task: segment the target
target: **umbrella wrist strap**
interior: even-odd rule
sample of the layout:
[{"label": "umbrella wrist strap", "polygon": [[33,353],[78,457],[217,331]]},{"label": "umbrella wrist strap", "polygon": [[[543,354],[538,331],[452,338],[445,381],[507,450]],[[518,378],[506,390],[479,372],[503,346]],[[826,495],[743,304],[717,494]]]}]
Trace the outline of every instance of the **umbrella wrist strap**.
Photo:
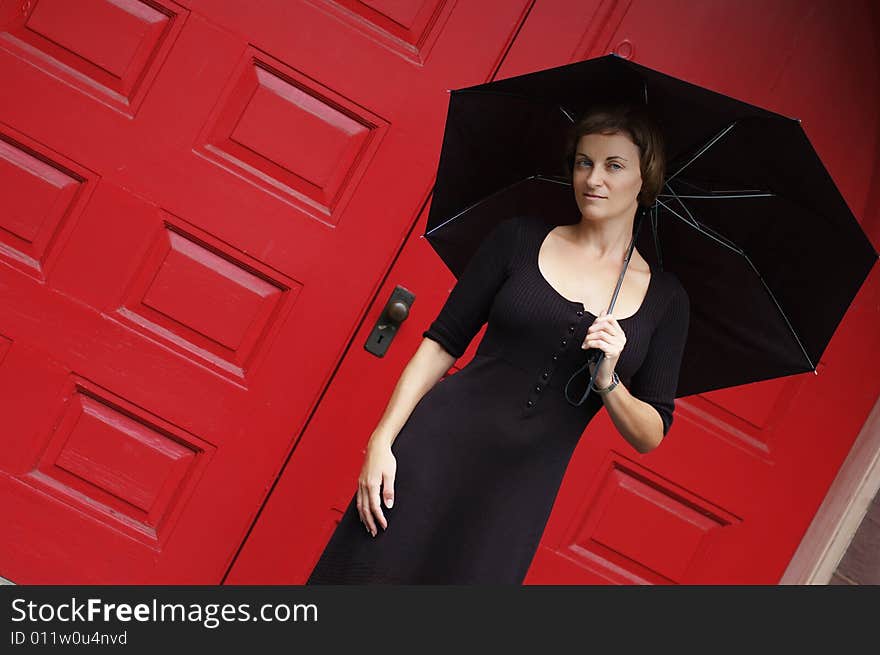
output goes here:
[{"label": "umbrella wrist strap", "polygon": [[[565,386],[564,392],[567,401],[574,406],[579,406],[583,404],[591,391],[597,391],[597,393],[603,393],[609,391],[617,384],[616,373],[613,374],[612,386],[604,390],[599,390],[595,388],[595,380],[605,353],[599,350],[598,354],[591,355],[584,364],[571,375]],[[595,362],[595,368],[590,376],[589,381],[583,394],[579,400],[575,401],[570,397],[569,388],[571,384],[583,371],[588,370],[591,362]]]}]

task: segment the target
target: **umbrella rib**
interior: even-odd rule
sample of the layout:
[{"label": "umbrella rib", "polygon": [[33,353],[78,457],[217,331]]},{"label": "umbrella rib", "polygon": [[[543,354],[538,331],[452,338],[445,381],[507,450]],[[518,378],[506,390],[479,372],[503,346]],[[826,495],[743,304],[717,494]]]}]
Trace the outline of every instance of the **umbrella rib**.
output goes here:
[{"label": "umbrella rib", "polygon": [[661,271],[664,271],[663,259],[657,227],[658,213],[658,206],[656,202],[650,207],[650,214],[652,234],[654,242],[655,250],[657,254],[658,263]]},{"label": "umbrella rib", "polygon": [[563,107],[559,106],[560,110],[571,123],[574,123],[575,121],[573,114],[568,111]]},{"label": "umbrella rib", "polygon": [[[683,210],[693,222],[697,229],[711,235],[717,240],[725,244],[729,248],[745,256],[745,251],[732,241],[710,227],[699,222],[690,211],[685,203],[680,199],[683,197],[676,193],[672,186],[667,183],[665,185],[672,195],[676,199]],[[666,207],[671,210],[671,208]]]},{"label": "umbrella rib", "polygon": [[719,198],[726,199],[752,197],[776,197],[777,194],[765,189],[706,189],[693,182],[686,179],[679,179],[678,183],[691,187],[701,193],[686,194],[658,194],[662,197],[672,197],[672,195],[676,195],[680,198],[707,199],[712,199]]},{"label": "umbrella rib", "polygon": [[765,189],[716,189],[712,190],[704,188],[692,181],[687,179],[679,179],[677,183],[688,186],[703,194],[715,196],[715,195],[725,193],[737,194],[752,193],[766,193],[770,194],[774,193]]},{"label": "umbrella rib", "polygon": [[774,303],[796,341],[814,374],[818,375],[816,368],[800,339],[798,335],[778,301],[762,275],[747,255],[743,252],[743,256],[756,274],[767,292]]},{"label": "umbrella rib", "polygon": [[[730,189],[708,190],[689,180],[681,178],[675,182],[694,188],[706,195],[696,194],[689,195],[677,194],[682,198],[705,199],[711,199],[720,198],[729,199],[749,197],[767,197],[780,199],[806,211],[815,212],[815,208],[803,204],[800,199],[792,199],[789,195],[782,194],[764,189],[742,189],[738,190]],[[672,196],[660,193],[658,196],[668,198]],[[827,214],[818,214],[828,219],[830,218]],[[730,195],[722,195],[720,194],[732,194]]]},{"label": "umbrella rib", "polygon": [[696,221],[687,209],[684,210],[690,215],[690,220],[682,216],[668,205],[658,199],[657,203],[666,209],[675,216],[691,227],[715,240],[722,245],[730,249],[739,254],[744,255],[743,251],[730,241],[720,235],[717,236],[708,228]]},{"label": "umbrella rib", "polygon": [[[687,179],[680,179],[679,182],[680,184],[688,186],[700,192],[708,194],[713,192],[712,190],[706,189],[691,181]],[[674,161],[670,166],[675,165]]]},{"label": "umbrella rib", "polygon": [[528,178],[524,178],[523,182],[528,179],[538,179],[553,182],[562,185],[567,186],[571,186],[571,182],[567,178],[560,176],[548,176],[540,173],[536,173],[536,174]]},{"label": "umbrella rib", "polygon": [[714,194],[708,195],[696,195],[674,194],[659,194],[659,196],[668,198],[673,197],[677,198],[700,199],[726,199],[743,198],[766,197],[774,197],[777,195],[771,192],[759,193],[752,193],[748,191],[743,191],[741,192],[722,192],[725,193],[733,193],[733,195],[718,195]]},{"label": "umbrella rib", "polygon": [[680,173],[689,166],[713,146],[717,142],[728,133],[737,124],[736,120],[715,136],[706,144],[688,161],[684,164],[673,174],[666,180],[668,182],[675,178]]},{"label": "umbrella rib", "polygon": [[684,204],[679,201],[693,223],[683,217],[670,207],[658,199],[657,203],[665,208],[682,221],[744,257],[758,278],[778,310],[808,363],[816,374],[815,366],[805,348],[792,324],[764,278],[744,250],[725,237],[698,222],[687,209]]},{"label": "umbrella rib", "polygon": [[565,178],[546,176],[538,173],[521,179],[488,195],[476,202],[470,205],[456,214],[433,228],[424,234],[423,237],[427,237],[459,217],[496,196],[518,185],[530,180],[542,180],[564,185],[571,185]]},{"label": "umbrella rib", "polygon": [[732,241],[708,226],[701,223],[696,219],[671,186],[667,182],[666,186],[672,194],[677,200],[682,209],[688,216],[697,228],[707,234],[711,235],[717,240],[736,252],[745,255],[744,251]]}]

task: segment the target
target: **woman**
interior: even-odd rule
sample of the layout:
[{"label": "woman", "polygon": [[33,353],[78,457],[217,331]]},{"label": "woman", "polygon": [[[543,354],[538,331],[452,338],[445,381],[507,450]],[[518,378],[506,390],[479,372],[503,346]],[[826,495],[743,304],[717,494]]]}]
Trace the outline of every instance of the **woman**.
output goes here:
[{"label": "woman", "polygon": [[[612,315],[606,312],[632,237],[636,212],[653,204],[663,182],[664,162],[661,134],[648,117],[633,107],[589,111],[573,128],[567,156],[580,222],[553,226],[540,217],[518,216],[500,222],[472,257],[400,379],[382,419],[369,440],[357,490],[307,583],[521,584],[532,561],[573,450],[590,419],[604,406],[621,436],[640,454],[656,448],[671,427],[677,381],[689,323],[689,299],[675,275],[653,269],[634,249]],[[579,406],[565,399],[564,386],[596,349],[604,353],[592,391]],[[472,361],[454,375],[441,379],[486,321],[488,327]]]}]

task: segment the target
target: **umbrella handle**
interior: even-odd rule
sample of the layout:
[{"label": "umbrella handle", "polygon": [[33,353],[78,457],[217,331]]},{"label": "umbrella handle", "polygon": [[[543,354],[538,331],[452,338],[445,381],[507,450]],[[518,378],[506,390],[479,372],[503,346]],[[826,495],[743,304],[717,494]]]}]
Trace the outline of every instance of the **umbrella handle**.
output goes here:
[{"label": "umbrella handle", "polygon": [[[600,350],[598,356],[594,355],[590,355],[585,363],[571,375],[565,386],[564,390],[566,399],[569,403],[575,406],[579,406],[583,404],[590,393],[601,363],[605,357],[605,353]],[[620,276],[617,282],[607,313],[611,313],[615,304],[620,289],[633,251],[638,233],[642,224],[645,211],[643,207],[638,216],[630,244],[629,245]],[[596,365],[585,390],[579,401],[573,401],[569,396],[569,387],[574,379],[583,371],[588,369],[591,361],[595,361]]]}]

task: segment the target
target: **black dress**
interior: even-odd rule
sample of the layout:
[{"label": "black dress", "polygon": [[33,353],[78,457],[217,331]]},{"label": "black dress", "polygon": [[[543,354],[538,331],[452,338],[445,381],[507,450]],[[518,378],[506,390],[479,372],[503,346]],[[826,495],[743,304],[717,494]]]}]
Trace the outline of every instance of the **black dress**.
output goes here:
[{"label": "black dress", "polygon": [[[354,496],[306,584],[520,584],[530,567],[573,450],[592,417],[603,405],[601,396],[592,392],[581,406],[570,405],[562,391],[571,374],[585,362],[588,351],[580,348],[595,317],[579,302],[566,299],[551,286],[538,269],[538,250],[554,224],[527,215],[503,220],[482,243],[460,277],[435,321],[423,335],[436,341],[453,356],[460,357],[486,320],[489,324],[473,359],[460,371],[439,381],[420,399],[391,447],[397,461],[393,508],[382,507],[389,526],[372,537],[360,521]],[[689,298],[675,274],[653,270],[646,296],[636,314],[617,320],[628,339],[614,370],[632,395],[654,407],[662,418],[665,436],[673,420],[674,399],[689,320]],[[579,375],[568,396],[580,399],[589,375]]]}]

